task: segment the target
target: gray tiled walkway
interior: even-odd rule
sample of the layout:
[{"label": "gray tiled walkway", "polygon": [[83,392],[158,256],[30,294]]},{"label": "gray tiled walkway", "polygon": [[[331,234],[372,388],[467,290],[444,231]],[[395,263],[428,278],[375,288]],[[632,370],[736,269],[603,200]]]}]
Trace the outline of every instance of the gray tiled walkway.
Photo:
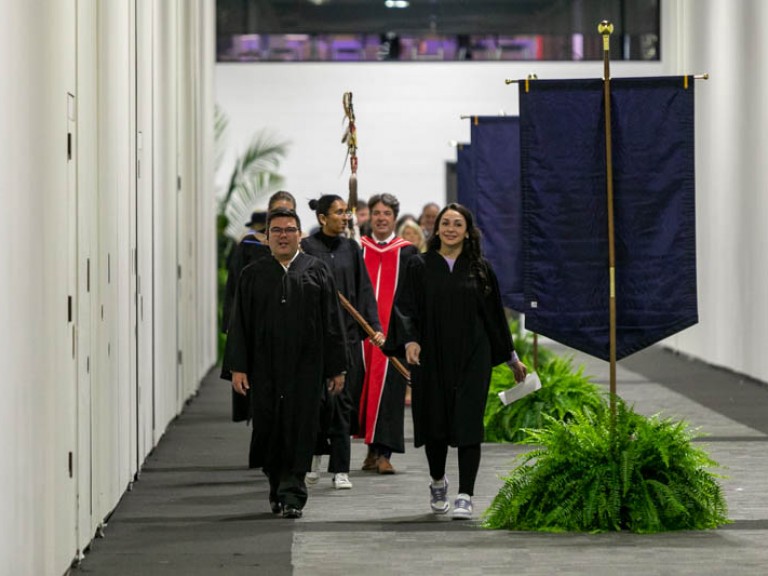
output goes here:
[{"label": "gray tiled walkway", "polygon": [[[518,533],[481,530],[475,522],[461,523],[428,514],[427,471],[423,452],[409,447],[407,454],[392,458],[399,473],[391,478],[352,471],[353,491],[335,492],[326,473],[312,490],[304,518],[295,522],[273,517],[268,509],[266,480],[244,466],[250,430],[228,421],[229,389],[211,373],[199,393],[173,425],[145,465],[140,479],[123,499],[110,520],[103,539],[97,539],[76,573],[113,575],[295,574],[300,575],[454,574],[577,575],[767,575],[768,571],[768,388],[726,372],[683,359],[655,347],[624,360],[618,366],[618,393],[644,413],[660,413],[687,420],[710,435],[703,444],[729,477],[723,481],[733,524],[717,530],[640,536],[626,533],[597,535]],[[514,445],[485,445],[475,500],[477,510],[487,507],[521,447]],[[598,382],[607,383],[608,366],[603,362],[579,355],[577,359]],[[353,443],[353,465],[362,462],[365,446]],[[449,477],[456,478],[455,451],[449,455]]]}]

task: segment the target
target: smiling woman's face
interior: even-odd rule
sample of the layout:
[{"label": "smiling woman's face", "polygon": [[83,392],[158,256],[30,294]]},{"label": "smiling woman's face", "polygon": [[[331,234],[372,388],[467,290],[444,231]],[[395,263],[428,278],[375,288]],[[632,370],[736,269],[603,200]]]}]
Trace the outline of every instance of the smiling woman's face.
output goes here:
[{"label": "smiling woman's face", "polygon": [[441,247],[448,248],[453,248],[462,245],[467,235],[467,225],[465,217],[457,211],[448,209],[444,212],[438,224],[438,233],[441,243]]}]

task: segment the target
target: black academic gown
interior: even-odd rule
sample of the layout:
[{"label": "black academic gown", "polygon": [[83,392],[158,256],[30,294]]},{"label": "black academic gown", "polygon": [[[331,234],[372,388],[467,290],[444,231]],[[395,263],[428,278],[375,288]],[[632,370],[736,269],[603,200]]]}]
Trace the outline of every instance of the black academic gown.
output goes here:
[{"label": "black academic gown", "polygon": [[257,240],[253,234],[248,234],[234,247],[227,266],[228,272],[223,305],[221,329],[222,333],[227,333],[236,289],[240,274],[246,266],[260,257],[271,255],[268,247]]},{"label": "black academic gown", "polygon": [[[361,248],[355,241],[342,237],[330,238],[320,231],[302,240],[301,245],[304,252],[320,258],[331,270],[338,289],[371,326],[376,331],[381,331],[377,305],[369,277],[363,261]],[[350,433],[354,435],[358,433],[358,413],[362,391],[364,372],[362,349],[362,342],[367,335],[350,314],[343,310],[342,312],[350,355],[344,395],[348,397],[350,405]]]},{"label": "black academic gown", "polygon": [[404,345],[412,341],[421,344],[420,366],[411,366],[412,404],[415,446],[419,447],[428,441],[442,441],[454,447],[481,443],[484,436],[483,419],[492,367],[508,360],[513,350],[512,340],[504,313],[496,277],[489,265],[490,293],[484,294],[470,274],[468,257],[462,254],[456,261],[452,273],[444,258],[435,250],[409,259],[402,286],[396,297],[384,351],[388,354],[404,354]]},{"label": "black academic gown", "polygon": [[241,274],[232,314],[225,356],[230,370],[247,373],[251,389],[254,433],[250,466],[273,470],[278,467],[296,473],[310,470],[319,422],[319,412],[326,379],[347,370],[345,339],[334,281],[327,267],[320,261],[301,252],[291,264],[287,273],[274,258],[261,258],[245,268]]},{"label": "black academic gown", "polygon": [[[238,280],[243,269],[248,265],[261,257],[271,257],[271,253],[268,247],[257,240],[253,234],[247,234],[234,248],[228,262],[228,272],[223,305],[221,332],[227,333]],[[250,394],[243,396],[232,390],[232,421],[237,422],[246,421],[251,418],[250,401]],[[231,370],[223,363],[220,377],[225,380],[231,381]]]}]

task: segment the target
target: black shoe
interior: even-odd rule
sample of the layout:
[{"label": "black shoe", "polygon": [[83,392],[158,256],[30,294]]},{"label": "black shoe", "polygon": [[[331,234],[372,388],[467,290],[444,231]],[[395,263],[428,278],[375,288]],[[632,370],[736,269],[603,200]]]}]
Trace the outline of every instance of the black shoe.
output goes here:
[{"label": "black shoe", "polygon": [[283,511],[283,507],[281,503],[277,501],[271,500],[270,501],[270,507],[273,514],[279,514]]},{"label": "black shoe", "polygon": [[291,506],[285,506],[282,511],[283,518],[297,519],[302,517],[302,510],[298,508]]}]

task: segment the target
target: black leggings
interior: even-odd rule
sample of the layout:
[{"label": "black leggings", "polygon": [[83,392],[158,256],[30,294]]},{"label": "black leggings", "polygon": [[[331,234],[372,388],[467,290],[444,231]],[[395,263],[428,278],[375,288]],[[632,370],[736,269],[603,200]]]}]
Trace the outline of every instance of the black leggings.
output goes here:
[{"label": "black leggings", "polygon": [[[458,451],[459,483],[459,493],[465,493],[472,497],[481,457],[481,444],[459,446]],[[445,472],[448,449],[448,444],[443,442],[426,442],[425,447],[431,478],[435,480],[440,480],[445,476]]]}]

